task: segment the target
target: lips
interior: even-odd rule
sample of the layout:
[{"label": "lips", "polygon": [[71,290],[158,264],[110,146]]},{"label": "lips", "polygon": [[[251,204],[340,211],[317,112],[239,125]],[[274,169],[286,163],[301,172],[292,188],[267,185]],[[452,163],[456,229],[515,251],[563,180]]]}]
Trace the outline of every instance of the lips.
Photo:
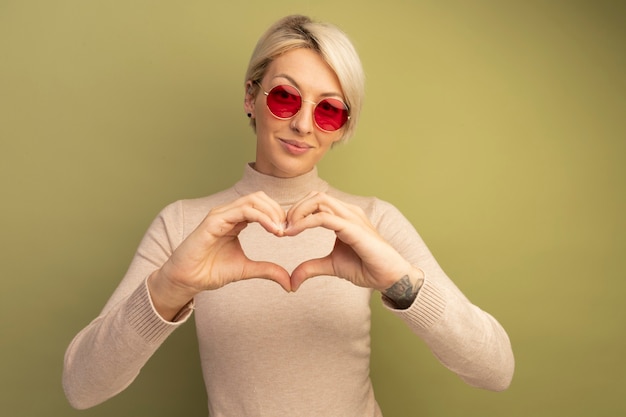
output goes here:
[{"label": "lips", "polygon": [[307,144],[307,143],[295,140],[280,139],[280,142],[285,150],[294,155],[300,155],[306,152],[313,147]]}]

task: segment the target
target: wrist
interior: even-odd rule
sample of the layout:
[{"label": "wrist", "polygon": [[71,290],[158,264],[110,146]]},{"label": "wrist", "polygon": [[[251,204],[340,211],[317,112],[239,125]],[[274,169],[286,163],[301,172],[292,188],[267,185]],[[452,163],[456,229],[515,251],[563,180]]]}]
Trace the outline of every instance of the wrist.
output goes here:
[{"label": "wrist", "polygon": [[403,276],[387,289],[381,291],[384,298],[392,305],[399,309],[406,309],[410,307],[415,300],[424,281],[424,274],[422,270],[413,266],[408,274]]},{"label": "wrist", "polygon": [[163,275],[160,269],[153,272],[147,279],[147,285],[152,303],[158,314],[164,319],[168,321],[174,321],[181,316],[181,311],[190,304],[196,294],[187,289],[176,285],[171,282]]}]

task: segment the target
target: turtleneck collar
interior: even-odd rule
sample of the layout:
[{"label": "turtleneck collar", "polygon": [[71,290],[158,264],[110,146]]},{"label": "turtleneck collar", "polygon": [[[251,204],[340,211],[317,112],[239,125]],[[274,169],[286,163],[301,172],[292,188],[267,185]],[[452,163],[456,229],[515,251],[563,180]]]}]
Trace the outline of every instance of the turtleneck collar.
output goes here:
[{"label": "turtleneck collar", "polygon": [[300,176],[289,178],[281,178],[263,174],[255,170],[252,166],[254,164],[246,164],[242,179],[234,185],[234,189],[241,195],[246,195],[258,191],[263,191],[270,197],[282,205],[290,205],[295,203],[312,191],[326,192],[328,189],[328,183],[321,179],[318,175],[316,166],[309,172]]}]

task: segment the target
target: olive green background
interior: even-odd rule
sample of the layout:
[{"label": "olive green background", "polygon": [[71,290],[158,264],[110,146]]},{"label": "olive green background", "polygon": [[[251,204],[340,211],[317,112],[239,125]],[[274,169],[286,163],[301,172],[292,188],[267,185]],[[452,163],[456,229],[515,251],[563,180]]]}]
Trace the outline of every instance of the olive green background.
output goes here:
[{"label": "olive green background", "polygon": [[368,78],[366,103],[355,138],[331,151],[319,167],[321,175],[343,190],[390,200],[414,223],[446,271],[474,302],[497,317],[509,332],[516,355],[516,374],[510,390],[499,394],[471,388],[443,368],[399,320],[382,309],[377,296],[374,301],[372,378],[385,416],[610,417],[626,414],[625,313],[626,109],[626,8],[622,1],[338,1],[158,1],[0,0],[0,295],[0,413],[7,416],[206,416],[206,402],[192,324],[179,329],[160,349],[131,388],[104,404],[83,412],[71,410],[64,398],[60,383],[63,353],[74,334],[95,317],[121,278],[147,225],[162,207],[173,200],[210,194],[234,183],[254,154],[254,138],[242,109],[244,69],[256,39],[269,24],[285,14],[299,12],[336,23],[350,35],[362,57]]}]

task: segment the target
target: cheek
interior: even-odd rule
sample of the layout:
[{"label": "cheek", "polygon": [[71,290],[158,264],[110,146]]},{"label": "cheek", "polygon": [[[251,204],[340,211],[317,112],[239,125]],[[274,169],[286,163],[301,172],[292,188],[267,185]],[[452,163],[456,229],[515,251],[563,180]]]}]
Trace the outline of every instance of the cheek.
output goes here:
[{"label": "cheek", "polygon": [[257,134],[260,134],[264,132],[268,132],[273,130],[274,128],[272,121],[267,116],[262,113],[258,114],[257,112],[257,116],[255,120],[256,124]]},{"label": "cheek", "polygon": [[341,130],[340,131],[332,133],[333,134],[327,134],[328,137],[324,138],[325,147],[329,148],[340,141],[342,137],[343,133]]},{"label": "cheek", "polygon": [[266,106],[258,100],[255,103],[254,110],[257,126],[262,125],[268,125],[268,123],[271,123],[269,112]]},{"label": "cheek", "polygon": [[285,129],[290,129],[289,124],[292,122],[289,120],[284,120],[278,119],[272,115],[264,104],[261,106],[257,106],[256,120],[257,132],[261,131],[268,132],[285,132]]}]

